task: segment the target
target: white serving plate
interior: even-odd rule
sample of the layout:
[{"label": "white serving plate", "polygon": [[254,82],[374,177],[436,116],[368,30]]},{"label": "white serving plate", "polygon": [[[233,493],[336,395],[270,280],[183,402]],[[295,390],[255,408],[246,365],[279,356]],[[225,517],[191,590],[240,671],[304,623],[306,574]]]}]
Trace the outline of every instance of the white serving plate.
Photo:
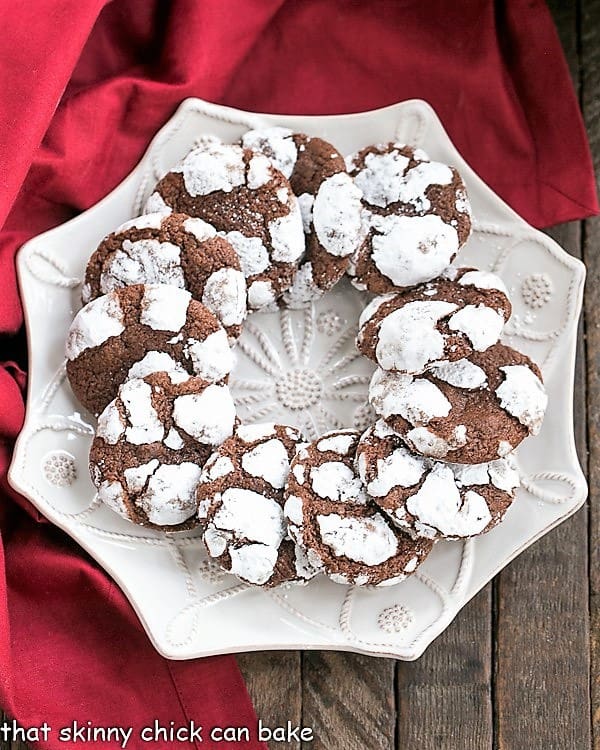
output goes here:
[{"label": "white serving plate", "polygon": [[[10,469],[9,482],[53,522],[68,533],[110,573],[131,601],[157,651],[172,659],[184,659],[221,653],[271,649],[338,649],[409,660],[417,658],[471,597],[520,552],[580,508],[588,490],[573,446],[572,403],[576,335],[585,273],[583,265],[525,222],[486,186],[456,151],[431,107],[421,100],[409,101],[371,112],[338,116],[259,116],[189,98],[156,136],[139,165],[110,195],[77,218],[26,243],[19,252],[17,263],[28,331],[30,366],[27,414]],[[88,257],[104,235],[139,212],[155,181],[207,131],[231,142],[249,127],[266,122],[329,138],[345,154],[371,143],[397,139],[425,149],[431,157],[456,166],[466,181],[474,211],[474,232],[457,261],[499,273],[511,291],[514,311],[504,338],[540,363],[551,399],[541,434],[524,442],[517,452],[523,487],[502,525],[476,540],[439,543],[416,574],[396,586],[378,589],[341,586],[320,578],[303,587],[289,586],[270,591],[249,587],[217,569],[206,557],[197,532],[167,535],[133,526],[97,502],[87,468],[87,456],[95,421],[75,400],[65,377],[64,338],[79,303],[79,285]],[[344,282],[308,311],[252,314],[240,341],[232,384],[242,417],[248,421],[276,420],[298,425],[311,436],[339,424],[365,426],[372,418],[364,399],[372,365],[354,351],[353,339],[364,297]]]}]

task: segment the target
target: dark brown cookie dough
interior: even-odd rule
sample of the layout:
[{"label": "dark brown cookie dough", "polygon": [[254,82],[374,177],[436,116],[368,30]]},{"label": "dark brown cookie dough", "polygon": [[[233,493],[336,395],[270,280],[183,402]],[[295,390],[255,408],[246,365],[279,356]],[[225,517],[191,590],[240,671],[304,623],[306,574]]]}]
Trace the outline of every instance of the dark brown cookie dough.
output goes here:
[{"label": "dark brown cookie dough", "polygon": [[356,451],[357,470],[370,497],[381,508],[394,524],[414,537],[455,539],[470,537],[487,532],[501,521],[512,502],[519,479],[512,455],[487,463],[472,465],[445,463],[413,453],[404,442],[383,420],[379,420],[362,435]]},{"label": "dark brown cookie dough", "polygon": [[382,369],[418,374],[432,365],[464,358],[476,351],[484,351],[498,341],[511,312],[511,306],[506,288],[500,278],[493,274],[470,268],[454,268],[450,267],[442,276],[399,293],[393,293],[375,298],[365,309],[360,317],[357,345],[360,352],[377,363]]},{"label": "dark brown cookie dough", "polygon": [[73,392],[80,402],[94,414],[98,414],[115,396],[119,385],[131,377],[142,377],[152,372],[175,370],[195,375],[211,381],[218,381],[227,377],[233,365],[233,355],[229,347],[226,333],[213,314],[203,304],[191,299],[190,292],[167,285],[135,285],[117,290],[94,300],[80,310],[71,324],[66,345],[67,373]]},{"label": "dark brown cookie dough", "polygon": [[471,228],[471,213],[464,183],[456,170],[452,167],[430,160],[422,150],[396,143],[368,146],[347,159],[348,170],[358,188],[362,191],[365,210],[365,224],[368,229],[367,238],[351,259],[349,273],[355,286],[379,294],[400,290],[436,277],[448,266],[469,236]]},{"label": "dark brown cookie dough", "polygon": [[136,284],[169,284],[189,291],[194,299],[202,303],[213,312],[232,340],[241,334],[241,326],[246,314],[246,286],[237,254],[229,242],[216,234],[215,228],[200,219],[181,214],[166,215],[155,212],[132,219],[104,238],[88,262],[82,292],[82,299],[85,304],[98,297],[119,288]]},{"label": "dark brown cookie dough", "polygon": [[272,305],[291,284],[294,273],[304,251],[304,236],[299,206],[288,181],[283,174],[274,168],[265,156],[239,146],[224,144],[215,139],[207,138],[189,152],[182,162],[161,179],[146,204],[146,211],[168,213],[175,211],[198,217],[209,223],[232,244],[238,255],[248,288],[248,307],[254,310]]},{"label": "dark brown cookie dough", "polygon": [[424,539],[414,540],[408,535],[396,529],[369,499],[354,466],[359,433],[351,430],[341,430],[327,433],[298,452],[292,463],[286,490],[285,514],[291,536],[306,549],[309,562],[316,567],[320,567],[327,576],[338,583],[362,585],[392,585],[399,582],[415,570],[432,548],[432,542]]},{"label": "dark brown cookie dough", "polygon": [[292,189],[299,201],[306,238],[306,251],[292,285],[283,295],[280,302],[291,308],[302,307],[334,286],[348,268],[350,255],[355,252],[363,241],[361,194],[347,173],[344,159],[328,141],[279,127],[271,127],[247,132],[242,138],[242,145],[267,156],[273,165],[289,179]]},{"label": "dark brown cookie dough", "polygon": [[178,530],[195,525],[197,508],[196,489],[203,465],[213,449],[231,435],[235,421],[235,406],[228,387],[176,372],[160,372],[141,379],[134,378],[121,385],[116,398],[107,406],[99,417],[97,430],[90,451],[90,473],[101,500],[123,517],[137,524],[165,530]]},{"label": "dark brown cookie dough", "polygon": [[539,433],[547,403],[547,397],[538,367],[525,355],[505,345],[496,344],[483,352],[476,352],[467,358],[433,367],[419,376],[378,370],[374,373],[369,389],[369,400],[377,414],[394,430],[399,433],[410,447],[420,454],[449,461],[472,464],[488,462],[507,455],[526,437]]},{"label": "dark brown cookie dough", "polygon": [[218,561],[221,567],[249,583],[271,587],[288,582],[301,582],[313,577],[318,572],[310,566],[303,551],[288,536],[283,514],[283,490],[289,471],[290,462],[303,438],[297,429],[288,426],[266,423],[238,426],[232,437],[225,441],[206,463],[197,490],[199,519],[205,524],[204,541],[209,554]]}]

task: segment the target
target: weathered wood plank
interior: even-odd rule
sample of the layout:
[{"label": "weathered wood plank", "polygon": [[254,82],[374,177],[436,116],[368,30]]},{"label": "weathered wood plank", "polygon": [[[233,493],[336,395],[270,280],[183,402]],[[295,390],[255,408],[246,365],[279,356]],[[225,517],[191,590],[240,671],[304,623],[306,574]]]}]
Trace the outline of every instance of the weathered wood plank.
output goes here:
[{"label": "weathered wood plank", "polygon": [[398,719],[397,750],[414,747],[423,750],[438,750],[442,748],[461,750],[487,750],[493,748],[493,733],[491,691],[491,586],[486,586],[460,613],[448,629],[435,641],[418,661],[410,663],[398,663]]},{"label": "weathered wood plank", "polygon": [[[588,280],[585,305],[586,325],[588,405],[589,464],[590,505],[589,517],[591,649],[591,703],[593,747],[600,750],[600,466],[600,305],[600,219],[596,217],[585,221],[583,247],[584,259],[588,268]],[[583,0],[581,12],[582,105],[597,176],[600,173],[600,0]]]},{"label": "weathered wood plank", "polygon": [[[273,651],[244,654],[238,655],[238,663],[243,674],[258,717],[269,727],[285,726],[288,720],[295,725],[301,725],[301,652],[290,652]],[[270,742],[270,750],[299,750],[300,745],[296,742],[286,743]]]},{"label": "weathered wood plank", "polygon": [[396,716],[394,688],[394,673],[395,661],[346,653],[316,652],[305,652],[303,660],[303,725],[313,726],[315,737],[313,743],[303,743],[303,750],[390,750],[394,747]]}]

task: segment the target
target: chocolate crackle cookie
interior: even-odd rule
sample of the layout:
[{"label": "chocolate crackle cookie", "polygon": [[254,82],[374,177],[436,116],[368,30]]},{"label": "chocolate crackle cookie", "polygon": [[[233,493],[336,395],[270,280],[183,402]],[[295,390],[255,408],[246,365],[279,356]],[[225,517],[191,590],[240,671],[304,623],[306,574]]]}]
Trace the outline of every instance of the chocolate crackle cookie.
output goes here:
[{"label": "chocolate crackle cookie", "polygon": [[525,355],[505,345],[496,344],[483,352],[476,352],[467,358],[434,366],[421,375],[402,374],[377,369],[369,385],[369,400],[377,414],[417,452],[423,455],[455,462],[472,464],[488,462],[509,454],[525,437],[539,433],[547,404],[547,397],[538,367]]},{"label": "chocolate crackle cookie", "polygon": [[379,420],[362,435],[356,450],[357,470],[371,498],[397,526],[415,537],[456,539],[474,536],[488,531],[500,522],[513,501],[515,489],[519,484],[519,477],[512,455],[487,463],[471,465],[445,463],[418,455],[410,451],[404,442],[383,420]]},{"label": "chocolate crackle cookie", "polygon": [[225,569],[247,582],[258,585],[274,586],[287,582],[303,582],[313,577],[317,571],[309,564],[305,554],[288,536],[283,514],[283,489],[289,472],[290,462],[303,438],[297,429],[287,426],[268,423],[237,426],[232,437],[225,441],[209,459],[204,467],[197,490],[199,519],[205,524],[204,542],[209,553]]},{"label": "chocolate crackle cookie", "polygon": [[202,219],[210,224],[231,243],[238,254],[248,289],[248,306],[255,310],[271,305],[291,284],[294,273],[304,250],[304,236],[299,205],[285,176],[271,165],[267,157],[236,145],[224,144],[215,139],[204,139],[199,145],[188,153],[184,159],[158,182],[146,205],[147,212],[181,212]]},{"label": "chocolate crackle cookie", "polygon": [[363,240],[361,193],[347,173],[344,159],[332,145],[323,139],[309,136],[280,127],[271,127],[249,131],[242,137],[242,145],[267,156],[275,168],[281,171],[289,180],[294,194],[298,197],[306,240],[306,251],[291,286],[283,295],[282,302],[290,308],[302,307],[334,286],[348,268],[350,255],[358,249]]},{"label": "chocolate crackle cookie", "polygon": [[501,279],[493,274],[469,268],[448,268],[440,277],[399,293],[392,293],[377,297],[366,307],[360,317],[357,345],[360,352],[377,363],[384,369],[410,373],[419,373],[431,366],[447,361],[455,361],[470,355],[475,351],[484,351],[498,341],[511,312],[511,306],[506,289]]},{"label": "chocolate crackle cookie", "polygon": [[231,339],[237,338],[241,332],[241,325],[246,315],[246,285],[237,254],[229,242],[217,236],[215,228],[200,219],[180,214],[167,215],[156,213],[141,216],[127,222],[103,239],[87,264],[82,293],[83,304],[116,289],[136,284],[169,284],[189,291],[193,298],[203,303],[217,317]]},{"label": "chocolate crackle cookie", "polygon": [[422,150],[396,143],[389,143],[370,146],[347,158],[348,171],[363,194],[363,202],[368,233],[366,240],[352,257],[349,272],[355,286],[379,294],[398,290],[427,281],[439,275],[450,263],[469,236],[471,228],[471,214],[464,184],[458,172],[452,167],[430,160]]},{"label": "chocolate crackle cookie", "polygon": [[284,509],[290,534],[298,544],[306,549],[308,559],[314,567],[321,568],[327,576],[338,583],[362,585],[392,585],[399,582],[415,570],[432,548],[432,542],[423,539],[415,540],[392,525],[387,519],[369,500],[363,484],[354,469],[355,452],[360,434],[352,430],[340,430],[327,433],[299,451],[293,460],[285,492],[286,498]]},{"label": "chocolate crackle cookie", "polygon": [[213,383],[178,372],[151,374],[142,379],[134,378],[121,385],[116,398],[102,411],[90,452],[90,473],[101,500],[126,519],[138,524],[166,530],[186,528],[196,524],[196,487],[200,477],[202,466],[214,448],[231,435],[236,418],[234,402],[227,386]]},{"label": "chocolate crackle cookie", "polygon": [[226,378],[233,365],[233,354],[229,346],[226,333],[214,315],[201,303],[191,299],[190,292],[168,285],[134,285],[116,290],[94,300],[80,310],[71,324],[66,345],[67,373],[73,392],[80,402],[94,414],[98,414],[113,399],[120,384],[130,377],[142,377],[152,372],[174,370],[196,375],[210,381],[218,381]]}]

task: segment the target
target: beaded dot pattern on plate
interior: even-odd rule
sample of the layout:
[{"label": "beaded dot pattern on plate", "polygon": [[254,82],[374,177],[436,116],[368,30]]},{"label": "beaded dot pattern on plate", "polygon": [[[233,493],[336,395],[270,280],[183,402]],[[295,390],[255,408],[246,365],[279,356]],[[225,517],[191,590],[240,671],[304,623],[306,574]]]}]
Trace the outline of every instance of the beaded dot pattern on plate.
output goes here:
[{"label": "beaded dot pattern on plate", "polygon": [[77,476],[75,461],[74,457],[64,451],[55,451],[46,455],[42,464],[42,469],[45,479],[52,485],[59,487],[66,487],[71,485],[76,480]]},{"label": "beaded dot pattern on plate", "polygon": [[378,618],[378,624],[381,629],[389,633],[397,633],[402,631],[409,627],[413,621],[413,613],[405,606],[400,604],[396,604],[381,611]]},{"label": "beaded dot pattern on plate", "polygon": [[211,560],[206,559],[202,561],[198,566],[198,574],[200,578],[212,584],[217,584],[223,581],[226,575],[226,573],[215,563]]},{"label": "beaded dot pattern on plate", "polygon": [[364,431],[378,419],[373,409],[369,403],[366,402],[358,406],[354,412],[353,417],[353,425],[357,430]]},{"label": "beaded dot pattern on plate", "polygon": [[284,373],[282,378],[277,382],[275,388],[278,399],[284,406],[292,410],[301,410],[317,404],[320,400],[323,390],[323,384],[321,379],[317,373],[309,369],[296,369]]},{"label": "beaded dot pattern on plate", "polygon": [[345,321],[333,310],[325,310],[318,315],[316,321],[316,328],[322,333],[326,335],[333,335],[341,330]]},{"label": "beaded dot pattern on plate", "polygon": [[551,298],[554,290],[552,282],[549,276],[544,273],[533,273],[525,278],[521,285],[521,295],[526,305],[534,309],[538,309],[544,306]]}]

